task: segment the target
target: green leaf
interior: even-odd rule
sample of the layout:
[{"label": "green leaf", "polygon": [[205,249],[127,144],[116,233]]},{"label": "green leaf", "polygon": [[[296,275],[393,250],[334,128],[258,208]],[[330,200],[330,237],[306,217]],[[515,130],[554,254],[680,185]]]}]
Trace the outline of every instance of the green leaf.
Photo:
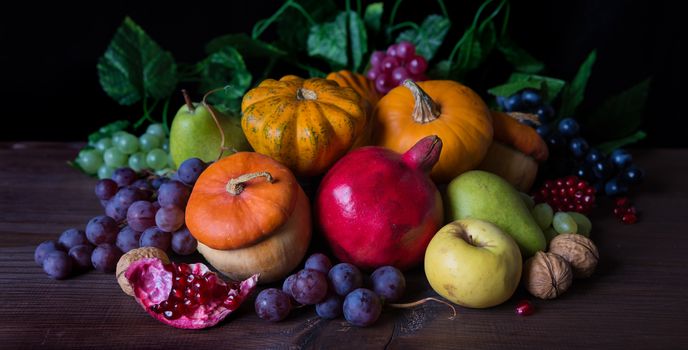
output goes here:
[{"label": "green leaf", "polygon": [[226,87],[221,91],[213,94],[209,96],[209,101],[214,104],[226,104],[230,101],[240,99],[251,84],[252,77],[250,73],[247,69],[240,53],[235,49],[231,47],[225,47],[220,50],[208,56],[206,59],[199,63],[202,81],[201,82],[200,88],[203,93],[219,87]]},{"label": "green leaf", "polygon": [[379,32],[381,25],[381,20],[383,12],[383,2],[375,2],[377,3],[372,3],[367,6],[365,10],[364,16],[364,20],[366,27],[370,29],[374,33]]},{"label": "green leaf", "polygon": [[[291,52],[307,52],[307,41],[310,33],[311,23],[297,10],[289,7],[277,21],[277,32],[279,39],[279,47]],[[337,12],[337,7],[333,0],[299,0],[295,2],[301,5],[316,22],[322,22],[332,19]]]},{"label": "green leaf", "polygon": [[177,66],[170,52],[165,51],[144,32],[131,18],[127,17],[118,29],[104,54],[99,60],[97,67],[100,83],[104,91],[121,105],[131,105],[146,97],[161,99],[171,95],[177,84]]},{"label": "green leaf", "polygon": [[494,96],[508,97],[524,89],[529,88],[541,90],[543,85],[543,81],[537,80],[525,80],[523,81],[519,81],[508,83],[489,89],[488,93]]},{"label": "green leaf", "polygon": [[485,29],[481,32],[477,32],[474,30],[469,30],[464,34],[466,37],[466,41],[459,53],[457,61],[457,69],[462,75],[480,66],[492,51],[496,44],[497,41],[496,30],[493,22],[487,22]]},{"label": "green leaf", "polygon": [[329,62],[333,70],[338,70],[343,68],[348,65],[347,44],[346,12],[341,12],[334,21],[315,25],[311,27],[310,33],[308,37],[308,52],[309,56],[322,58]]},{"label": "green leaf", "polygon": [[591,74],[592,67],[596,59],[596,51],[593,50],[580,67],[576,75],[569,85],[565,89],[562,96],[562,104],[559,111],[560,118],[573,116],[577,108],[583,100],[587,82]]},{"label": "green leaf", "polygon": [[277,58],[286,56],[287,52],[273,45],[251,37],[244,33],[240,33],[238,34],[231,34],[220,36],[210,41],[206,46],[205,50],[209,54],[219,51],[228,46],[236,49],[243,57],[248,58],[260,57]]},{"label": "green leaf", "polygon": [[550,77],[543,76],[531,74],[518,73],[514,73],[509,77],[508,83],[511,83],[523,81],[532,81],[543,82],[540,89],[543,94],[543,98],[547,103],[551,103],[559,94],[565,86],[566,82],[562,80]]},{"label": "green leaf", "polygon": [[588,116],[585,120],[586,130],[590,130],[594,137],[601,140],[620,138],[628,135],[639,128],[642,122],[642,118],[646,103],[651,82],[651,78],[649,78],[616,95],[609,98],[595,111]]},{"label": "green leaf", "polygon": [[436,63],[433,68],[429,69],[428,76],[432,79],[438,80],[441,79],[451,79],[455,72],[452,69],[452,63],[448,60],[443,60]]},{"label": "green leaf", "polygon": [[364,55],[368,52],[367,43],[367,32],[363,21],[355,11],[348,11],[348,26],[349,42],[351,46],[351,52],[353,64],[352,71],[357,71],[362,64]]},{"label": "green leaf", "polygon": [[436,52],[442,44],[447,33],[450,27],[451,22],[446,18],[439,15],[429,15],[423,22],[418,29],[410,29],[400,33],[395,42],[407,41],[411,42],[416,48],[416,52],[424,57],[429,62],[434,56]]},{"label": "green leaf", "polygon": [[507,61],[513,65],[516,71],[531,74],[535,74],[541,72],[544,68],[544,63],[543,63],[535,58],[526,51],[511,40],[505,39],[500,42],[497,46],[497,48],[504,56]]},{"label": "green leaf", "polygon": [[619,139],[607,142],[596,146],[596,148],[605,154],[608,154],[614,150],[637,142],[645,138],[647,135],[643,130],[639,130],[634,133],[626,137]]}]

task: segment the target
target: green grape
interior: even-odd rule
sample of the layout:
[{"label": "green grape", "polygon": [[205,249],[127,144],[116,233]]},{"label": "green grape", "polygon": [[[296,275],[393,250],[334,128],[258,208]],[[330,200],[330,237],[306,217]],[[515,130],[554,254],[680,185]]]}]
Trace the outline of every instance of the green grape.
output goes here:
[{"label": "green grape", "polygon": [[545,203],[541,203],[534,206],[532,213],[539,227],[543,230],[551,226],[554,214],[553,210],[549,204]]},{"label": "green grape", "polygon": [[111,178],[112,175],[115,169],[104,164],[103,165],[99,167],[97,172],[98,174],[98,178],[101,179]]},{"label": "green grape", "polygon": [[160,148],[162,145],[162,138],[153,134],[145,133],[139,137],[139,142],[141,151],[147,152],[152,150],[156,148]]},{"label": "green grape", "polygon": [[533,210],[533,209],[535,205],[534,201],[531,196],[525,193],[521,192],[519,192],[519,194],[529,210]]},{"label": "green grape", "polygon": [[163,139],[166,135],[163,125],[159,123],[154,123],[156,124],[150,124],[147,128],[146,132],[147,134],[151,134],[157,136]]},{"label": "green grape", "polygon": [[96,142],[95,147],[97,149],[101,152],[106,152],[104,151],[111,147],[112,147],[112,141],[111,139],[106,137],[101,139]]},{"label": "green grape", "polygon": [[160,170],[166,167],[168,162],[168,154],[161,149],[154,149],[147,153],[146,160],[148,166],[155,170]]},{"label": "green grape", "polygon": [[112,148],[107,149],[104,153],[103,157],[106,165],[112,168],[117,168],[126,166],[127,162],[127,155],[126,155],[116,148],[112,147]]},{"label": "green grape", "polygon": [[169,152],[169,141],[170,140],[166,139],[163,141],[162,148],[165,152]]},{"label": "green grape", "polygon": [[118,144],[120,137],[126,133],[127,132],[121,130],[116,132],[115,132],[111,135],[111,139],[112,145],[114,145]]},{"label": "green grape", "polygon": [[172,170],[175,170],[176,168],[174,161],[171,155],[172,154],[168,154],[168,162],[167,167]]},{"label": "green grape", "polygon": [[590,234],[592,230],[592,224],[590,220],[584,215],[580,213],[576,212],[567,212],[575,221],[577,225],[577,233],[582,235],[586,237],[590,237]]},{"label": "green grape", "polygon": [[78,157],[76,161],[79,166],[89,175],[96,174],[99,168],[103,163],[103,156],[101,152],[95,149],[88,149],[80,152]]},{"label": "green grape", "polygon": [[133,169],[134,171],[138,172],[144,169],[148,168],[148,166],[146,160],[146,153],[141,152],[137,152],[129,156],[128,163],[129,167]]},{"label": "green grape", "polygon": [[123,153],[128,155],[136,152],[139,148],[139,142],[137,137],[129,133],[121,134],[116,145],[117,149]]},{"label": "green grape", "polygon": [[546,228],[548,229],[543,230],[544,235],[548,244],[553,238],[559,234],[554,228],[550,227]]},{"label": "green grape", "polygon": [[573,217],[568,214],[564,212],[557,212],[553,218],[552,224],[554,229],[559,233],[576,233],[578,229],[576,222]]}]

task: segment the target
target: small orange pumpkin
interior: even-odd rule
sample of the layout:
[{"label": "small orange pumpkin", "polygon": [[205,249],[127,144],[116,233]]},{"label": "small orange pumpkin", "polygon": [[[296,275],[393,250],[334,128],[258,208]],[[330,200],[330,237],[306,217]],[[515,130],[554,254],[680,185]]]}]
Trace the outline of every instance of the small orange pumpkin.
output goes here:
[{"label": "small orange pumpkin", "polygon": [[428,135],[438,135],[443,142],[443,149],[438,162],[432,169],[431,176],[436,182],[445,183],[464,172],[475,168],[483,159],[492,141],[493,133],[492,117],[485,103],[472,89],[453,81],[432,80],[416,83],[407,79],[403,84],[393,89],[379,101],[375,109],[376,127],[376,143],[400,153],[408,149],[419,140]]},{"label": "small orange pumpkin", "polygon": [[303,257],[310,241],[311,233],[310,206],[306,196],[289,169],[267,156],[253,152],[239,152],[215,162],[202,173],[195,184],[187,205],[185,217],[187,227],[199,243],[198,250],[215,268],[233,279],[240,280],[257,273],[261,274],[259,281],[263,283],[278,280],[296,267]]},{"label": "small orange pumpkin", "polygon": [[355,142],[352,148],[362,147],[370,144],[373,132],[373,111],[380,97],[379,93],[375,88],[374,82],[368,79],[363,75],[346,70],[341,70],[337,72],[332,72],[326,76],[326,79],[335,81],[342,87],[350,87],[361,96],[361,105],[366,114],[366,120],[365,129],[359,138]]},{"label": "small orange pumpkin", "polygon": [[363,131],[366,123],[366,114],[360,104],[360,97],[353,89],[340,87],[336,82],[320,78],[304,79],[291,75],[278,80],[268,79],[262,82],[255,88],[246,93],[242,101],[242,128],[249,142],[255,151],[269,156],[286,165],[299,176],[310,176],[322,174],[336,161],[348,151]]},{"label": "small orange pumpkin", "polygon": [[491,111],[493,119],[494,135],[494,139],[515,148],[525,154],[532,157],[538,162],[542,162],[547,160],[549,153],[547,145],[541,137],[534,129],[521,123],[509,114],[497,111]]}]

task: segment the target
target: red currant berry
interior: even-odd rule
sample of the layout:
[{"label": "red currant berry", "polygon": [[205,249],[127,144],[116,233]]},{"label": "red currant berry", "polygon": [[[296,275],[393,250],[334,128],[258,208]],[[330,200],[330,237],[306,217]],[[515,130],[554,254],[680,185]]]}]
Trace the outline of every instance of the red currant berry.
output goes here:
[{"label": "red currant berry", "polygon": [[633,224],[637,222],[637,217],[635,214],[629,213],[627,213],[623,215],[621,219],[623,223],[628,224]]},{"label": "red currant berry", "polygon": [[615,200],[615,205],[618,207],[627,207],[631,204],[629,198],[627,197],[620,197]]},{"label": "red currant berry", "polygon": [[515,312],[516,314],[520,316],[528,316],[533,314],[534,312],[534,306],[530,301],[526,300],[522,300],[516,305]]}]

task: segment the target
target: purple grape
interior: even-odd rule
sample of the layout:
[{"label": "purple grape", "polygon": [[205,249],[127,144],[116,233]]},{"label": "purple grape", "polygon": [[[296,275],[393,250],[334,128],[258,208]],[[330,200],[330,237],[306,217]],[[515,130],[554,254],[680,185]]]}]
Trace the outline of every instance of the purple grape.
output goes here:
[{"label": "purple grape", "polygon": [[57,243],[53,240],[48,240],[50,241],[45,241],[39,244],[36,249],[34,254],[34,258],[37,265],[42,266],[46,255],[51,252],[61,250]]},{"label": "purple grape", "polygon": [[99,201],[103,209],[104,209],[108,206],[106,205],[111,201],[107,200],[104,200],[100,199]]},{"label": "purple grape", "polygon": [[338,317],[342,314],[342,301],[341,297],[334,293],[330,293],[325,299],[316,305],[316,312],[321,318],[328,319],[334,319]]},{"label": "purple grape", "polygon": [[382,73],[376,78],[375,83],[376,90],[382,93],[386,93],[390,91],[394,86],[393,82],[390,75],[385,73]]},{"label": "purple grape", "polygon": [[407,64],[406,67],[410,73],[414,75],[418,75],[424,73],[427,68],[427,63],[425,59],[421,56],[416,56],[410,60]]},{"label": "purple grape", "polygon": [[152,187],[156,190],[158,190],[162,184],[163,184],[169,181],[170,179],[166,177],[156,176],[150,182]]},{"label": "purple grape", "polygon": [[325,298],[327,294],[327,278],[322,272],[308,269],[304,269],[297,273],[292,285],[291,294],[298,303],[309,305],[316,304]]},{"label": "purple grape", "polygon": [[88,244],[88,240],[84,231],[75,228],[71,228],[64,231],[60,236],[58,240],[58,244],[63,250],[67,251],[71,249],[72,247],[83,244]]},{"label": "purple grape", "polygon": [[382,298],[386,301],[391,302],[397,301],[402,297],[405,290],[406,284],[405,278],[402,272],[393,266],[384,266],[377,269],[372,273],[371,278],[374,291]]},{"label": "purple grape", "polygon": [[416,55],[415,48],[415,46],[409,42],[405,41],[403,41],[396,44],[396,56],[402,59],[403,60],[408,60],[412,58]]},{"label": "purple grape", "polygon": [[366,72],[366,76],[369,80],[374,81],[376,81],[375,80],[379,74],[379,73],[376,68],[372,68]]},{"label": "purple grape", "polygon": [[201,159],[197,158],[189,158],[181,163],[177,171],[177,174],[180,180],[184,183],[191,186],[194,184],[200,175],[205,169],[206,165]]},{"label": "purple grape", "polygon": [[81,244],[83,245],[78,245],[71,248],[68,253],[69,256],[72,260],[73,266],[75,270],[84,271],[90,270],[93,267],[91,259],[92,253],[94,249],[93,245],[87,244]]},{"label": "purple grape", "polygon": [[150,227],[155,226],[156,220],[156,212],[155,206],[150,201],[135,201],[128,209],[127,214],[127,222],[130,227],[137,231],[143,231]]},{"label": "purple grape", "polygon": [[131,186],[132,186],[148,193],[150,192],[151,193],[155,191],[155,190],[151,183],[145,179],[138,179],[132,183]]},{"label": "purple grape", "polygon": [[396,58],[391,56],[387,56],[382,62],[380,68],[380,72],[383,73],[391,73],[394,69],[395,68],[399,66],[399,60]]},{"label": "purple grape", "polygon": [[111,179],[102,179],[97,182],[95,187],[95,191],[96,197],[102,200],[107,200],[111,198],[116,194],[119,187],[115,181]]},{"label": "purple grape", "polygon": [[396,85],[400,84],[405,80],[409,78],[410,76],[406,68],[402,67],[397,67],[392,71],[391,76],[392,80]]},{"label": "purple grape", "polygon": [[396,44],[392,44],[387,48],[386,53],[387,56],[385,57],[396,57],[397,55],[397,46]]},{"label": "purple grape", "polygon": [[53,251],[48,253],[45,257],[43,261],[43,269],[46,274],[50,277],[54,279],[63,279],[67,277],[71,274],[72,270],[72,261],[69,256],[65,252],[61,251]]},{"label": "purple grape", "polygon": [[343,313],[346,320],[354,326],[363,327],[371,325],[379,318],[382,308],[381,301],[376,293],[368,289],[362,288],[358,288],[347,295],[343,304]]},{"label": "purple grape", "polygon": [[305,262],[305,269],[310,269],[314,270],[319,271],[327,275],[330,270],[332,266],[330,259],[325,255],[321,253],[315,253],[310,256]]},{"label": "purple grape", "polygon": [[274,322],[280,321],[286,318],[291,310],[292,307],[289,295],[278,289],[274,288],[269,288],[260,292],[256,298],[254,305],[257,315],[262,319]]},{"label": "purple grape", "polygon": [[189,255],[195,252],[197,248],[197,241],[191,234],[188,228],[184,227],[179,230],[172,233],[172,239],[171,243],[172,249],[176,254],[181,255]]},{"label": "purple grape", "polygon": [[88,241],[94,245],[99,245],[105,243],[115,244],[117,233],[120,231],[114,219],[108,216],[101,215],[93,218],[88,223],[86,229],[86,234]]},{"label": "purple grape", "polygon": [[93,251],[91,257],[91,261],[95,269],[100,272],[114,272],[119,259],[123,254],[121,250],[112,244],[101,244],[96,247]]},{"label": "purple grape", "polygon": [[170,250],[172,236],[169,232],[165,232],[154,226],[149,228],[142,232],[139,242],[139,247],[155,247],[167,252]]},{"label": "purple grape", "polygon": [[134,249],[139,248],[139,243],[142,232],[135,230],[129,226],[125,226],[119,231],[116,241],[116,245],[124,254]]},{"label": "purple grape", "polygon": [[292,296],[291,287],[292,289],[293,282],[294,282],[296,278],[296,274],[292,274],[285,279],[282,286],[282,291],[289,295],[290,296]]},{"label": "purple grape", "polygon": [[370,63],[373,68],[379,68],[380,65],[382,61],[386,56],[385,52],[381,51],[376,51],[371,54],[370,61]]},{"label": "purple grape", "polygon": [[114,200],[109,200],[105,207],[105,214],[110,217],[114,219],[118,224],[126,220],[128,207],[123,206]]},{"label": "purple grape", "polygon": [[145,200],[149,198],[149,194],[133,186],[126,186],[120,188],[116,195],[110,200],[126,211],[132,203],[141,200]]},{"label": "purple grape", "polygon": [[339,263],[330,270],[328,274],[328,278],[335,292],[336,293],[341,296],[345,296],[355,289],[360,288],[363,284],[363,277],[360,270],[354,265],[347,263]]},{"label": "purple grape", "polygon": [[160,208],[157,212],[155,216],[155,224],[162,230],[168,232],[173,232],[177,230],[184,225],[185,214],[183,210],[173,205],[169,205]]},{"label": "purple grape", "polygon": [[161,185],[158,192],[158,201],[162,208],[163,207],[169,205],[173,205],[181,208],[185,208],[190,194],[190,189],[180,181],[172,180]]},{"label": "purple grape", "polygon": [[137,177],[136,173],[133,169],[126,167],[117,169],[113,172],[112,179],[121,187],[131,185],[135,181]]}]

